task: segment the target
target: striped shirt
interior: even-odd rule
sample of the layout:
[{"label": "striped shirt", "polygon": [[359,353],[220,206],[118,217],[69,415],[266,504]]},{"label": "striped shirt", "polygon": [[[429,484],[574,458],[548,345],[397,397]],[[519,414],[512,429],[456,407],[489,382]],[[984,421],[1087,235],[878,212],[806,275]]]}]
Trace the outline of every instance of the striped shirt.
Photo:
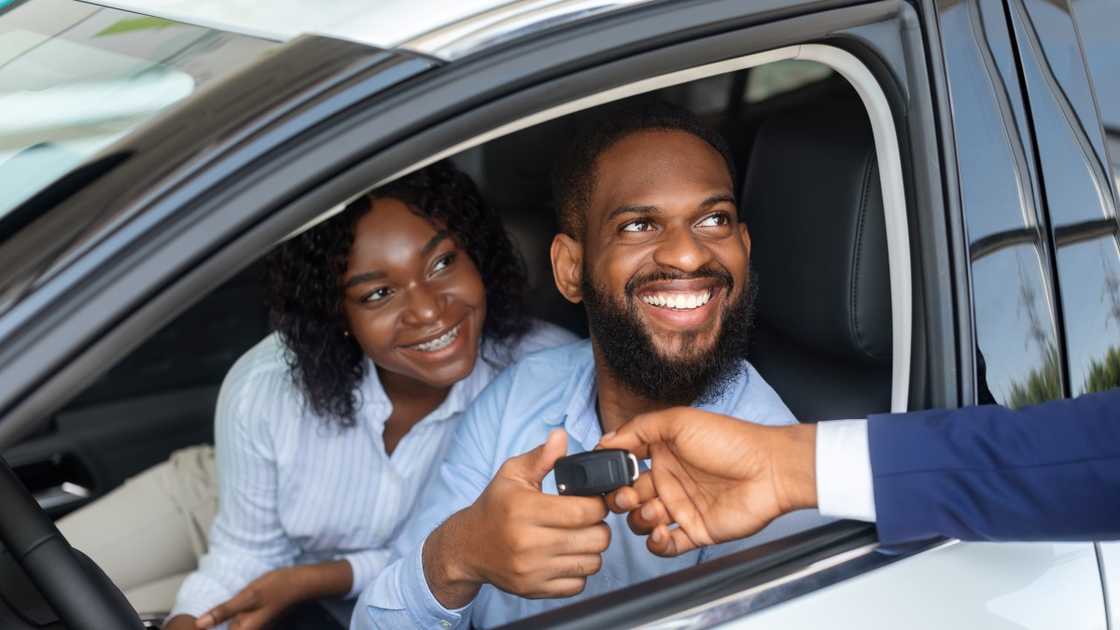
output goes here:
[{"label": "striped shirt", "polygon": [[[215,418],[215,443],[219,488],[219,511],[210,532],[208,552],[200,559],[199,568],[184,581],[171,614],[199,615],[234,596],[251,581],[268,571],[287,566],[342,559],[350,563],[354,577],[349,599],[361,592],[390,560],[389,545],[442,454],[463,410],[497,374],[501,367],[480,357],[470,375],[454,385],[444,402],[403,436],[391,456],[386,454],[382,433],[393,408],[370,361],[360,388],[360,407],[356,426],[346,429],[330,424],[310,410],[291,378],[279,336],[273,333],[240,357],[222,382]],[[572,341],[576,337],[554,325],[537,321],[513,351],[513,358]]]}]

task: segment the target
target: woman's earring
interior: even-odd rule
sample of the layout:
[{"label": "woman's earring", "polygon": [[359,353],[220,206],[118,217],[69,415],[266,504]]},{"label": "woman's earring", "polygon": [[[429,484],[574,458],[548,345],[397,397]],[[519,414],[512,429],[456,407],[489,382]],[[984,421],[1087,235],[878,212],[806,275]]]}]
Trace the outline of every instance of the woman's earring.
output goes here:
[{"label": "woman's earring", "polygon": [[350,332],[347,330],[343,332],[344,337],[350,337]]}]

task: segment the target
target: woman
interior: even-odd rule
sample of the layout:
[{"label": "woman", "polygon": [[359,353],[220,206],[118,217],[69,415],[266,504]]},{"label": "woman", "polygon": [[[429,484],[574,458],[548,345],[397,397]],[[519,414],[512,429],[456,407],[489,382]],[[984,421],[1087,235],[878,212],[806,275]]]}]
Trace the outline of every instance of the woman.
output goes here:
[{"label": "woman", "polygon": [[[495,216],[487,210],[469,177],[443,162],[396,181],[350,204],[339,216],[282,244],[268,259],[271,318],[277,331],[241,357],[223,381],[216,414],[217,516],[209,530],[208,550],[182,584],[165,629],[207,628],[236,619],[235,628],[257,628],[274,621],[295,603],[321,600],[341,624],[348,623],[350,602],[389,560],[388,544],[441,456],[460,413],[505,364],[527,352],[574,340],[574,336],[551,325],[527,322],[521,312],[524,271],[510,241]],[[214,465],[206,447],[178,453],[159,472],[163,488],[188,487],[179,510],[191,515],[196,548],[206,526],[204,485]],[[116,566],[103,564],[96,544],[82,545],[90,518],[81,512],[59,524],[66,536],[118,580]],[[145,595],[175,585],[182,578],[148,572]],[[149,471],[83,512],[114,501],[155,471]],[[177,545],[189,555],[191,526]]]}]

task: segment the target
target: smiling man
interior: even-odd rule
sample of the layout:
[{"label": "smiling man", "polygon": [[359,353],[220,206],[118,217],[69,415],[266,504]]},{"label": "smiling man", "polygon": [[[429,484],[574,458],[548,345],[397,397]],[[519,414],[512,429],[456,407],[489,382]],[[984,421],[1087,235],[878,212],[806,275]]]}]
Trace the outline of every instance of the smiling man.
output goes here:
[{"label": "smiling man", "polygon": [[568,300],[585,304],[592,339],[529,356],[499,376],[466,412],[440,470],[396,544],[399,556],[364,593],[354,613],[353,627],[491,627],[566,604],[564,598],[601,594],[820,522],[816,513],[790,515],[750,540],[661,559],[646,552],[644,539],[632,533],[621,515],[608,514],[602,498],[557,496],[551,469],[560,456],[593,449],[602,436],[639,414],[685,404],[767,425],[794,424],[790,411],[745,359],[753,293],[749,268],[750,238],[746,226],[738,221],[731,160],[722,140],[684,111],[659,104],[648,108],[615,110],[590,124],[575,140],[555,171],[554,190],[562,233],[554,238],[551,255],[556,285]]}]

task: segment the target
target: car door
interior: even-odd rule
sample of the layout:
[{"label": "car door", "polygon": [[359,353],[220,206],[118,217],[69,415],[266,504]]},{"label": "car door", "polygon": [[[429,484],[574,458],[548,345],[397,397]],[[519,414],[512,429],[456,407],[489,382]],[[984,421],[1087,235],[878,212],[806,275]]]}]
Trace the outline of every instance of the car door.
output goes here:
[{"label": "car door", "polygon": [[[1089,378],[1084,361],[1105,359],[1100,325],[1073,336],[1068,326],[1085,318],[1085,305],[1072,303],[1060,289],[1077,277],[1097,299],[1106,285],[1105,274],[1115,266],[1115,225],[1102,226],[1102,217],[1115,221],[1110,184],[1102,179],[1103,142],[1080,58],[1078,39],[1065,2],[992,2],[928,3],[926,27],[939,33],[949,97],[971,286],[970,301],[961,305],[972,310],[976,346],[975,399],[1016,407],[1086,391],[1085,386],[1068,388]],[[1105,628],[1108,619],[1094,545],[1087,543],[966,543],[949,541],[937,547],[737,624],[740,628],[780,624],[806,628],[826,615],[841,627]],[[1065,266],[1086,255],[1071,251],[1077,247],[1106,252],[1093,269],[1081,261],[1076,270]]]},{"label": "car door", "polygon": [[[974,320],[976,399],[1016,407],[1113,385],[1096,383],[1112,345],[1100,340],[1120,338],[1120,328],[1106,332],[1100,311],[1108,305],[1108,274],[1117,268],[1114,195],[1105,160],[1100,122],[1096,117],[1068,3],[1027,0],[1006,2],[929,3],[926,26],[939,32],[949,97],[971,285],[970,305]],[[808,627],[823,618],[840,627],[1105,628],[1108,620],[1094,545],[1087,543],[947,543],[735,624],[739,627]],[[1063,290],[1076,282],[1078,290]]]},{"label": "car door", "polygon": [[[1068,3],[1041,3],[1028,0],[1017,5],[1016,28],[1020,55],[1029,60],[1028,92],[1040,154],[1050,227],[1049,234],[1054,249],[1063,326],[1068,348],[1064,358],[1070,396],[1120,387],[1120,223],[1116,218],[1120,183],[1120,45],[1114,30],[1120,25],[1120,3],[1097,0],[1078,0]],[[1120,598],[1120,542],[1106,542],[1098,545],[1111,619],[1115,619]],[[1054,46],[1055,41],[1075,42],[1065,46]]]},{"label": "car door", "polygon": [[[941,148],[946,159],[944,207],[922,209],[942,214],[956,236],[942,244],[964,268],[957,285],[964,293],[926,293],[927,299],[955,300],[968,349],[954,362],[931,363],[930,369],[960,372],[963,403],[988,402],[1019,406],[1065,396],[1066,369],[1054,249],[1049,232],[1043,151],[1053,150],[1036,143],[1030,94],[1022,78],[1037,70],[1022,67],[1019,29],[1026,7],[983,1],[924,4],[920,17],[928,48],[931,91],[948,136]],[[701,571],[627,590],[616,602],[600,601],[598,610],[586,604],[582,613],[538,619],[577,628],[641,619],[657,627],[816,628],[824,621],[837,628],[1106,628],[1108,618],[1095,547],[1090,543],[969,543],[939,540],[907,549],[883,549],[854,532],[829,554],[792,541],[741,559],[742,564],[756,564],[754,581],[725,567],[711,569],[720,579]],[[671,597],[695,601],[695,607],[659,618],[646,616],[650,607],[672,610]],[[1072,194],[1092,194],[1101,184],[1083,176]],[[1078,46],[1071,34],[1048,33],[1054,47]],[[788,554],[787,565],[768,565],[764,560]],[[936,252],[915,253],[915,266],[929,260]],[[736,593],[725,582],[740,579]],[[611,615],[612,608],[629,616]]]}]

